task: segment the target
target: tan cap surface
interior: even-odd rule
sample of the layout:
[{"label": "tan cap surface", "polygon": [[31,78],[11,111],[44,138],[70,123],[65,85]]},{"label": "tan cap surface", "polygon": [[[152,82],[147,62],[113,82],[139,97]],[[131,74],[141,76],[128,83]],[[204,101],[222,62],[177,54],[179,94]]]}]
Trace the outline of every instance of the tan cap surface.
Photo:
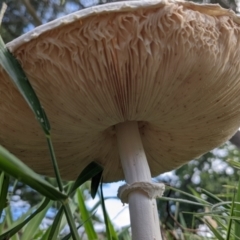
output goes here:
[{"label": "tan cap surface", "polygon": [[[21,63],[43,106],[50,120],[54,145],[62,176],[66,179],[74,179],[89,162],[96,160],[105,167],[104,178],[106,182],[124,179],[118,152],[114,125],[126,121],[138,121],[143,143],[151,171],[153,176],[173,169],[227,141],[234,133],[240,124],[240,21],[234,14],[215,5],[200,5],[182,2],[137,1],[108,4],[86,9],[37,28],[8,44],[9,48]],[[53,171],[44,134],[24,100],[4,72],[0,69],[0,143],[39,173],[53,177]]]}]

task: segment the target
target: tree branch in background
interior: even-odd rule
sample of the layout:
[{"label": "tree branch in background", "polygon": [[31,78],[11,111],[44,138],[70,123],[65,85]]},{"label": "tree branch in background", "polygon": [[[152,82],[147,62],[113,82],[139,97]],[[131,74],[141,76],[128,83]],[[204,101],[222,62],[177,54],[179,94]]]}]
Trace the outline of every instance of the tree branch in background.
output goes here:
[{"label": "tree branch in background", "polygon": [[1,7],[0,14],[0,25],[1,27],[1,23],[5,12],[7,8],[7,6],[4,2]]},{"label": "tree branch in background", "polygon": [[37,26],[41,25],[42,23],[41,19],[37,16],[37,14],[35,10],[31,4],[29,0],[22,0],[22,1],[26,8],[28,12],[32,17],[34,22],[34,25]]},{"label": "tree branch in background", "polygon": [[240,131],[237,131],[236,133],[229,141],[233,144],[238,148],[240,149]]}]

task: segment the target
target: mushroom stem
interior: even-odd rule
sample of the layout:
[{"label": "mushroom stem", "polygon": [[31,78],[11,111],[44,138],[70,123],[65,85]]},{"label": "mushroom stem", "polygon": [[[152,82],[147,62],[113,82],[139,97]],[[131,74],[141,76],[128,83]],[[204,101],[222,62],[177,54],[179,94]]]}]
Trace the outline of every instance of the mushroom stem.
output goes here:
[{"label": "mushroom stem", "polygon": [[[142,183],[151,183],[151,176],[150,171],[145,153],[143,147],[138,127],[138,122],[124,122],[126,123],[121,123],[116,126],[118,143],[119,152],[124,173],[127,185],[131,185],[140,181],[139,186]],[[128,195],[129,208],[130,212],[130,216],[132,232],[132,240],[160,240],[162,239],[160,231],[159,219],[157,209],[156,200],[149,196],[143,189],[142,191],[141,186],[132,189]]]}]

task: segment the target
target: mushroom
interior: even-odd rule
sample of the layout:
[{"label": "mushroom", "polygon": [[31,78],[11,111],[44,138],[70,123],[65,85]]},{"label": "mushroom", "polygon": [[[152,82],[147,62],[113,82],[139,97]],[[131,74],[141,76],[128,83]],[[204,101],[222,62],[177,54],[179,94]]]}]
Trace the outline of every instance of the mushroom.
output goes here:
[{"label": "mushroom", "polygon": [[[125,179],[127,184],[120,188],[118,194],[122,201],[129,203],[133,240],[161,239],[155,196],[161,196],[165,186],[152,183],[151,177],[175,168],[227,141],[236,131],[240,124],[240,19],[231,11],[223,9],[217,5],[201,5],[189,2],[153,1],[133,1],[113,3],[85,9],[43,25],[7,44],[9,49],[20,62],[36,92],[51,122],[54,145],[62,177],[70,180],[75,179],[81,170],[94,159],[104,166],[103,182],[111,182]],[[27,105],[4,71],[0,69],[0,143],[40,174],[54,176],[44,136]]]}]

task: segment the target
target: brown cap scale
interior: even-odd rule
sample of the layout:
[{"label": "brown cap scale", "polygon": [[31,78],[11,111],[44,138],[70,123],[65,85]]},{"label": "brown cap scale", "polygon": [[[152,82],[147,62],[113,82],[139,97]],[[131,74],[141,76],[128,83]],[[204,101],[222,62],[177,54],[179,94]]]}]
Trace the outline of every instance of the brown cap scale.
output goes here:
[{"label": "brown cap scale", "polygon": [[[134,1],[108,4],[83,10],[41,26],[6,45],[20,62],[36,92],[50,120],[54,145],[62,177],[66,179],[74,179],[89,162],[97,161],[104,166],[104,181],[109,182],[126,179],[128,183],[151,181],[151,177],[173,169],[225,142],[235,133],[240,124],[240,41],[240,20],[233,12],[223,9],[216,5],[200,5],[187,2],[157,1]],[[39,173],[52,176],[53,171],[45,138],[32,113],[6,74],[0,69],[0,143]],[[128,169],[123,160],[126,148],[122,142],[132,138],[126,135],[132,130],[141,137],[138,148],[144,150],[149,168],[145,180],[138,177],[129,180],[133,173],[122,169]],[[130,141],[127,146],[132,146]]]}]

